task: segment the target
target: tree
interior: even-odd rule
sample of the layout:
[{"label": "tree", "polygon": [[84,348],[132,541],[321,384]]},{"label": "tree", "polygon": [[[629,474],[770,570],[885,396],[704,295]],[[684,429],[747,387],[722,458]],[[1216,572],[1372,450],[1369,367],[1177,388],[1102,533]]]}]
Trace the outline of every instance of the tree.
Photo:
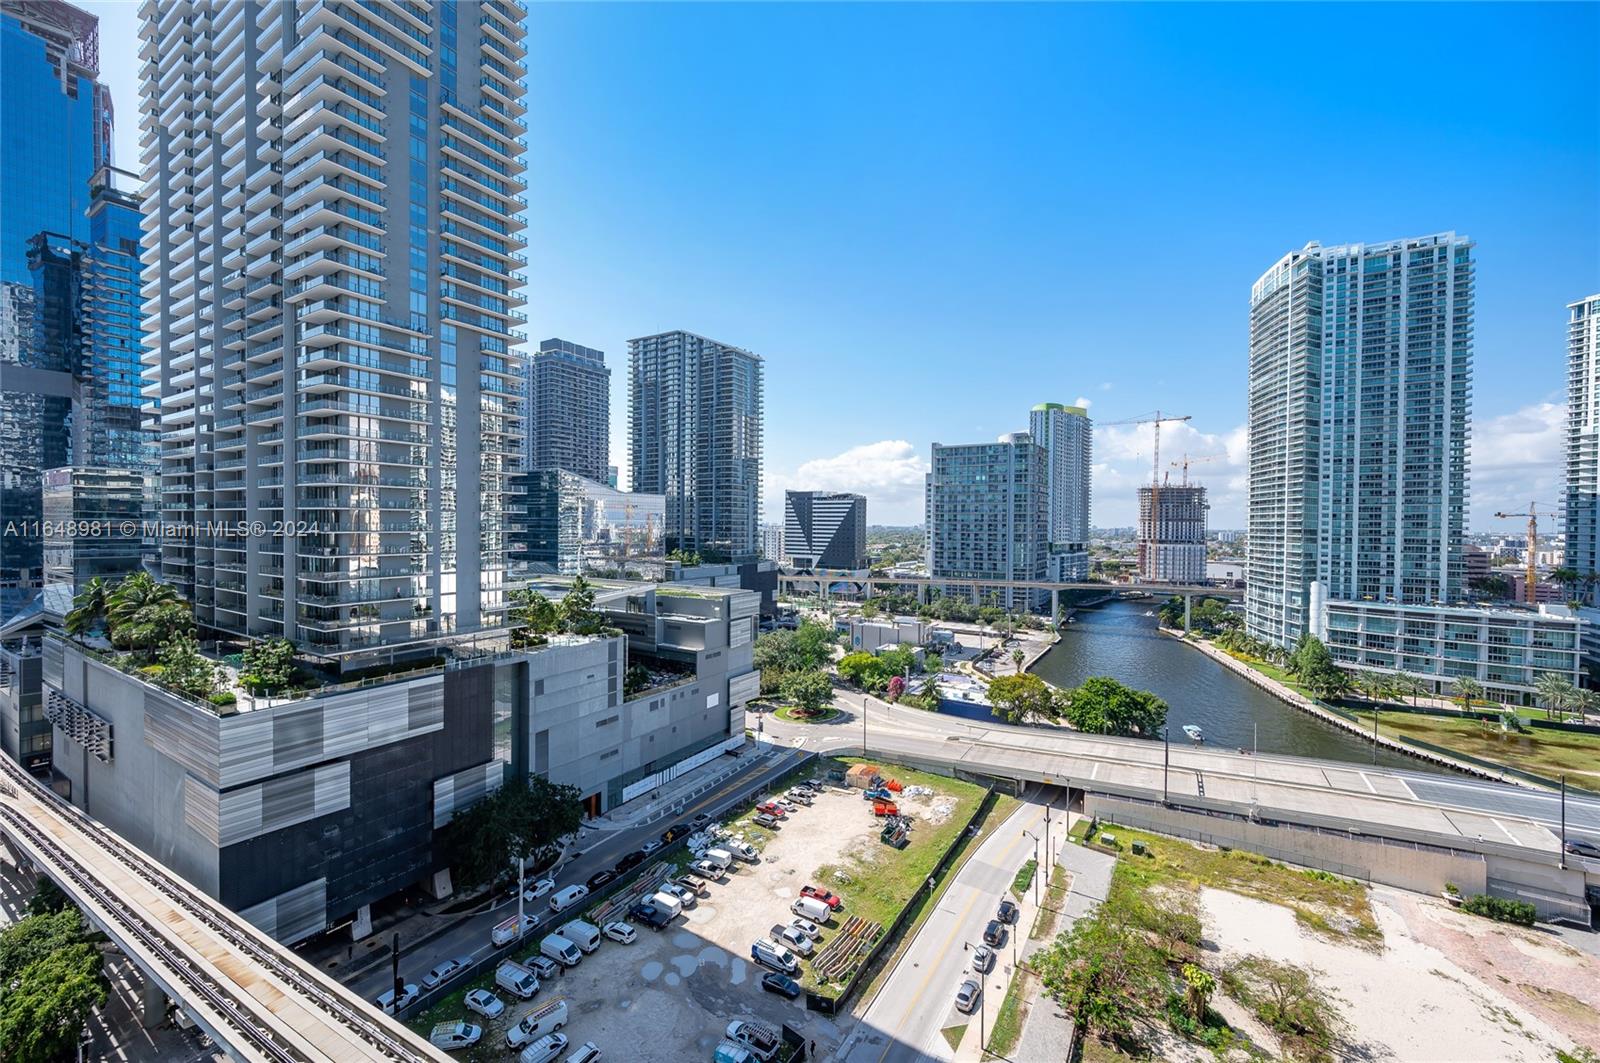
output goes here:
[{"label": "tree", "polygon": [[801,623],[795,631],[792,646],[793,657],[792,668],[801,669],[819,669],[831,662],[833,649],[838,640],[838,633],[831,627],[809,620]]},{"label": "tree", "polygon": [[1505,576],[1497,574],[1477,577],[1468,581],[1468,587],[1483,598],[1499,600],[1508,599],[1511,595],[1512,589],[1510,581]]},{"label": "tree", "polygon": [[0,931],[0,1040],[6,1060],[48,1063],[69,1054],[91,1011],[105,1001],[109,987],[102,970],[101,953],[78,911],[69,905],[50,914],[33,914]]},{"label": "tree", "polygon": [[1564,712],[1573,706],[1577,690],[1569,680],[1554,672],[1543,672],[1537,676],[1535,683],[1536,699],[1547,711],[1547,716],[1551,716],[1558,712]]},{"label": "tree", "polygon": [[1091,677],[1072,692],[1066,706],[1067,717],[1072,726],[1087,733],[1150,736],[1155,735],[1166,721],[1168,704],[1151,693],[1132,689],[1110,677]]},{"label": "tree", "polygon": [[52,915],[73,907],[71,900],[61,890],[54,881],[46,877],[41,877],[33,894],[27,902],[26,911],[28,915]]},{"label": "tree", "polygon": [[1159,952],[1150,945],[1144,930],[1132,922],[1125,904],[1109,899],[1090,916],[1080,919],[1052,946],[1037,953],[1034,964],[1047,991],[1066,1006],[1087,1029],[1104,1039],[1125,1038],[1134,1031],[1136,1023],[1154,1010],[1154,1001],[1164,996],[1167,970]]},{"label": "tree", "polygon": [[1258,954],[1253,954],[1231,964],[1224,970],[1222,981],[1226,989],[1278,1035],[1285,1051],[1292,1058],[1321,1061],[1334,1058],[1333,1051],[1346,1025],[1331,994],[1319,984],[1317,971],[1298,967]]},{"label": "tree", "polygon": [[784,681],[782,692],[785,697],[794,703],[797,715],[808,716],[816,715],[831,702],[833,695],[833,685],[827,674],[817,669],[790,673]]},{"label": "tree", "polygon": [[1008,723],[1021,724],[1042,720],[1056,719],[1056,703],[1051,688],[1037,675],[1020,673],[996,678],[988,685],[988,694],[992,707],[992,714]]},{"label": "tree", "polygon": [[1566,588],[1566,598],[1572,599],[1577,597],[1577,587],[1583,582],[1582,577],[1576,568],[1565,566],[1553,568],[1549,574],[1550,580]]},{"label": "tree", "polygon": [[114,646],[144,654],[150,653],[163,642],[178,634],[186,634],[195,630],[192,610],[171,585],[159,583],[141,569],[123,579],[107,598],[106,613]]},{"label": "tree", "polygon": [[891,677],[886,689],[886,699],[892,703],[897,702],[904,694],[906,687],[906,682],[900,674]]},{"label": "tree", "polygon": [[200,653],[198,645],[188,633],[178,633],[162,643],[157,653],[157,661],[161,668],[159,680],[163,685],[198,698],[204,698],[212,693],[214,675],[212,662]]},{"label": "tree", "polygon": [[1021,673],[1023,664],[1026,659],[1026,653],[1020,649],[1015,649],[1010,656],[1015,669],[1017,673]]},{"label": "tree", "polygon": [[1194,963],[1184,963],[1179,971],[1186,987],[1186,1005],[1193,1020],[1198,1024],[1203,1024],[1210,996],[1215,991],[1216,981],[1212,975]]},{"label": "tree", "polygon": [[1323,698],[1333,697],[1349,687],[1350,679],[1334,662],[1331,655],[1321,640],[1307,632],[1302,635],[1290,657],[1287,670],[1293,676],[1316,697]]},{"label": "tree", "polygon": [[1453,684],[1456,696],[1464,713],[1470,711],[1474,700],[1481,700],[1484,695],[1484,687],[1474,679],[1461,677],[1454,680]]},{"label": "tree", "polygon": [[442,834],[445,851],[449,853],[457,884],[466,890],[490,883],[509,870],[518,855],[526,857],[531,867],[543,867],[558,855],[562,839],[576,831],[582,822],[581,792],[577,787],[554,783],[542,775],[528,775],[520,781],[512,780],[473,806],[456,812]]},{"label": "tree", "polygon": [[512,608],[509,613],[509,620],[513,628],[511,639],[513,647],[522,648],[544,644],[549,634],[553,633],[560,627],[560,615],[555,605],[543,594],[527,588],[519,588],[511,594]]},{"label": "tree", "polygon": [[295,672],[294,658],[295,650],[293,643],[283,638],[255,639],[243,652],[241,666],[241,680],[248,690],[270,695],[273,691],[282,691],[289,683]]},{"label": "tree", "polygon": [[[885,689],[893,672],[885,660],[864,651],[857,651],[847,655],[838,662],[837,669],[839,676],[864,689],[875,692]],[[792,672],[788,675],[804,674],[804,672]]]},{"label": "tree", "polygon": [[92,577],[73,598],[74,607],[65,618],[65,629],[68,635],[75,637],[81,642],[94,627],[105,619],[111,588],[101,577]]},{"label": "tree", "polygon": [[602,616],[595,607],[595,597],[592,587],[584,577],[578,575],[560,604],[560,623],[562,630],[572,634],[591,635],[598,633],[602,625]]}]

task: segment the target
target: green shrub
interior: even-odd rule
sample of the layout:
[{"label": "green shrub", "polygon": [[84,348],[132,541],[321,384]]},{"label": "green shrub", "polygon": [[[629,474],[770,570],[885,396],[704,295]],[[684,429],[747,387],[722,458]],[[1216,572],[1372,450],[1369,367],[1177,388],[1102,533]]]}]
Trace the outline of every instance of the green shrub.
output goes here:
[{"label": "green shrub", "polygon": [[1531,903],[1478,894],[1467,899],[1461,906],[1463,910],[1494,920],[1526,926],[1533,926],[1536,918],[1536,910]]},{"label": "green shrub", "polygon": [[235,704],[237,699],[235,694],[229,690],[223,692],[211,694],[208,699],[211,704],[221,707],[230,706]]}]

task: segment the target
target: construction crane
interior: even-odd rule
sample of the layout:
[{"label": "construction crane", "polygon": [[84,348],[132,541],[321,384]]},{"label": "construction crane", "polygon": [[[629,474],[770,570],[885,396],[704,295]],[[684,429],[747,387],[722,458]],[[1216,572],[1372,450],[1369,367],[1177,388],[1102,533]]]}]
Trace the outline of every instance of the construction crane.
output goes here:
[{"label": "construction crane", "polygon": [[[1542,505],[1547,507],[1545,516],[1560,516],[1560,508],[1547,503],[1530,502],[1526,516],[1527,520],[1527,541],[1525,555],[1525,578],[1524,597],[1527,604],[1537,604],[1537,594],[1536,590],[1537,572],[1536,560],[1538,537],[1537,520],[1540,512],[1538,507]],[[1509,519],[1523,515],[1497,511],[1494,516],[1499,519]]]},{"label": "construction crane", "polygon": [[1171,462],[1170,467],[1175,468],[1182,467],[1182,486],[1187,487],[1189,483],[1188,474],[1189,465],[1200,464],[1213,461],[1221,460],[1227,455],[1211,455],[1199,457],[1191,457],[1186,453],[1181,462],[1177,461]]},{"label": "construction crane", "polygon": [[1165,416],[1158,410],[1148,415],[1105,423],[1103,427],[1152,423],[1154,435],[1151,494],[1150,546],[1148,552],[1141,550],[1141,556],[1152,557],[1149,574],[1153,574],[1158,563],[1160,530],[1159,494],[1161,490],[1160,435],[1162,423],[1192,421],[1192,415]]}]

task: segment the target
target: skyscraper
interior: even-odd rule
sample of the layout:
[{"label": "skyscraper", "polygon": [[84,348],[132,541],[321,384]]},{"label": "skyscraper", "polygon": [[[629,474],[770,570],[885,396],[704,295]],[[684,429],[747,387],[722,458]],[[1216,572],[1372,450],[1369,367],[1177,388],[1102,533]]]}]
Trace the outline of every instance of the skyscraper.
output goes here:
[{"label": "skyscraper", "polygon": [[112,161],[113,110],[108,88],[98,81],[99,18],[61,0],[8,0],[0,6],[0,130],[4,130],[5,150],[0,153],[0,236],[0,282],[30,284],[27,260],[28,240],[41,231],[53,232],[86,243],[90,227],[86,216],[92,175]]},{"label": "skyscraper", "polygon": [[[523,6],[506,0],[427,6],[382,1],[310,5],[167,5],[148,0],[141,9],[143,163],[149,176],[143,288],[148,316],[146,395],[160,401],[163,518],[195,529],[162,542],[162,574],[193,599],[200,624],[226,632],[286,636],[348,666],[365,651],[495,628],[503,620],[507,480],[522,458],[522,377],[510,347],[526,338],[516,331],[525,163]],[[243,522],[260,534],[214,534],[209,522]]]},{"label": "skyscraper", "polygon": [[[926,483],[927,562],[930,576],[950,580],[948,592],[965,593],[961,579],[1042,581],[1046,578],[1048,554],[1048,470],[1045,450],[1026,433],[1011,433],[990,444],[932,445],[932,467]],[[991,600],[1011,610],[1035,609],[1044,596],[1037,590],[978,588],[977,601]]]},{"label": "skyscraper", "polygon": [[1313,581],[1328,600],[1374,600],[1407,604],[1456,603],[1462,594],[1474,291],[1473,243],[1448,232],[1428,237],[1324,248],[1314,243],[1284,258],[1256,283],[1252,293],[1250,377],[1250,477],[1247,624],[1252,636],[1291,645],[1308,625]]},{"label": "skyscraper", "polygon": [[1143,486],[1138,488],[1138,526],[1137,530],[1139,575],[1142,580],[1194,584],[1206,579],[1207,494],[1204,486],[1172,485],[1163,487]]},{"label": "skyscraper", "polygon": [[1030,435],[1045,450],[1048,472],[1048,504],[1051,578],[1066,581],[1087,580],[1089,570],[1088,547],[1090,520],[1092,458],[1092,424],[1084,407],[1042,402],[1030,411]]},{"label": "skyscraper", "polygon": [[630,340],[630,489],[666,495],[666,549],[691,551],[708,561],[742,561],[760,556],[759,536],[763,425],[763,365],[759,355],[687,332],[675,331]]},{"label": "skyscraper", "polygon": [[785,491],[785,517],[782,556],[798,568],[811,569],[819,568],[857,571],[867,568],[866,513],[866,498],[859,494],[823,491]]},{"label": "skyscraper", "polygon": [[561,469],[604,484],[608,480],[609,438],[609,369],[604,365],[604,352],[559,339],[546,339],[529,361],[527,415],[527,469]]},{"label": "skyscraper", "polygon": [[[1575,570],[1581,578],[1600,570],[1600,293],[1567,305],[1569,314],[1568,351],[1568,414],[1566,490],[1566,566]],[[1591,585],[1585,593],[1592,604],[1598,589]]]}]

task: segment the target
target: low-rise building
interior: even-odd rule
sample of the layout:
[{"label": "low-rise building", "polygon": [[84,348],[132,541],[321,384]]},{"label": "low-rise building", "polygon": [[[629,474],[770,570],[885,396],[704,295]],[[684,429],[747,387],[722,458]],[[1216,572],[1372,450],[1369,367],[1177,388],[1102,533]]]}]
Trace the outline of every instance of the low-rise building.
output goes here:
[{"label": "low-rise building", "polygon": [[1491,697],[1513,703],[1533,703],[1538,677],[1553,673],[1576,685],[1584,672],[1585,621],[1562,608],[1540,610],[1459,606],[1407,605],[1369,601],[1325,600],[1318,605],[1314,594],[1313,633],[1324,641],[1337,664],[1365,670],[1408,673],[1422,679],[1436,693],[1449,695],[1456,680],[1464,678],[1480,682]]},{"label": "low-rise building", "polygon": [[871,652],[897,645],[923,646],[930,641],[931,624],[915,617],[902,617],[873,619],[854,617],[848,621],[849,644],[852,650]]}]

